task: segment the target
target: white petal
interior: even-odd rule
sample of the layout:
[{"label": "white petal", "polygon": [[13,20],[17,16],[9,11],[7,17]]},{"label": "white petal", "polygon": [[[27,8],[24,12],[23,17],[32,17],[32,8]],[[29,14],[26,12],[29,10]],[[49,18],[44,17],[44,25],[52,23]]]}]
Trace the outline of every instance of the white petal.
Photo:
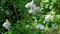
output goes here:
[{"label": "white petal", "polygon": [[32,7],[34,2],[32,1],[28,3],[24,6],[27,8],[31,8]]},{"label": "white petal", "polygon": [[31,14],[35,14],[37,10],[37,9],[36,5],[35,5],[33,0],[32,1],[26,4],[25,6],[26,8],[30,8],[29,13]]},{"label": "white petal", "polygon": [[36,29],[42,29],[40,30],[44,29],[44,26],[42,24],[38,24],[37,26],[36,24]]},{"label": "white petal", "polygon": [[34,5],[30,8],[36,11],[37,9],[36,5]]},{"label": "white petal", "polygon": [[30,14],[34,12],[33,11],[31,8],[29,11]]},{"label": "white petal", "polygon": [[10,24],[7,18],[3,25],[3,28],[4,26],[7,30],[11,24],[11,22]]},{"label": "white petal", "polygon": [[50,19],[51,15],[47,15],[45,18],[46,22],[47,21]]},{"label": "white petal", "polygon": [[30,3],[28,3],[24,6],[27,8],[31,7],[30,6]]}]

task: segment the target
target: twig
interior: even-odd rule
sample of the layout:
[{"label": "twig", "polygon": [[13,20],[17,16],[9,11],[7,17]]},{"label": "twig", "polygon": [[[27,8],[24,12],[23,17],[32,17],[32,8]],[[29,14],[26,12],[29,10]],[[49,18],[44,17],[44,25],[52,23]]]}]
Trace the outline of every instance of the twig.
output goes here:
[{"label": "twig", "polygon": [[16,16],[15,16],[18,21],[18,19],[17,10],[16,9],[13,2],[12,3],[14,10]]}]

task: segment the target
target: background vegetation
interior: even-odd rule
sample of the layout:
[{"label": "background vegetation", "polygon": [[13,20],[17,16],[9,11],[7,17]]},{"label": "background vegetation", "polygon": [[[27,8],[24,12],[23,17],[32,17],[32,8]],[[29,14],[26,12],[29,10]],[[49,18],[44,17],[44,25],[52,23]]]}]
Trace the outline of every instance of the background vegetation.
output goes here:
[{"label": "background vegetation", "polygon": [[[28,2],[31,2],[31,0],[0,0],[0,34],[5,34],[3,33],[8,34],[59,34],[60,32],[60,0],[34,0],[34,2],[37,6],[38,7],[40,8],[38,9],[36,14],[33,15],[28,13],[29,8],[28,10],[25,6]],[[6,21],[4,20],[9,19],[9,21],[11,24],[11,25],[9,29],[10,30],[8,30],[3,27],[2,28],[2,24]],[[40,23],[44,25],[44,30],[38,30],[35,28],[38,23]],[[44,19],[47,14],[51,14],[51,17],[49,21],[47,22],[44,21]],[[55,25],[55,29],[52,31],[49,30],[52,24],[53,24]]]}]

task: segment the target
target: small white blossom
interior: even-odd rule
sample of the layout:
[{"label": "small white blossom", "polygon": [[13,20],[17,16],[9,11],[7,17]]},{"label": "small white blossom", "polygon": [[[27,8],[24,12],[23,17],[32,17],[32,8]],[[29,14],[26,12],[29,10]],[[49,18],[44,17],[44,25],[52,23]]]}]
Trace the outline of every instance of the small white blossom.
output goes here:
[{"label": "small white blossom", "polygon": [[39,25],[36,25],[36,29],[38,29],[43,30],[44,28],[45,27],[41,24],[37,24]]},{"label": "small white blossom", "polygon": [[38,9],[34,3],[34,1],[32,0],[32,1],[26,4],[25,6],[26,8],[30,8],[29,11],[30,15],[31,14],[34,13],[32,14],[36,13],[37,9]]},{"label": "small white blossom", "polygon": [[35,14],[36,13],[35,10],[30,9],[29,12],[31,14]]},{"label": "small white blossom", "polygon": [[52,15],[48,15],[45,17],[45,21],[49,21],[49,20],[51,16]]},{"label": "small white blossom", "polygon": [[30,9],[29,12],[30,14],[34,12],[34,10]]},{"label": "small white blossom", "polygon": [[32,1],[28,3],[24,6],[27,8],[31,8],[34,4],[34,1]]},{"label": "small white blossom", "polygon": [[38,8],[38,6],[37,8],[35,4],[29,9],[32,9],[36,11]]},{"label": "small white blossom", "polygon": [[8,20],[7,18],[3,25],[3,28],[4,26],[7,30],[11,24]]}]

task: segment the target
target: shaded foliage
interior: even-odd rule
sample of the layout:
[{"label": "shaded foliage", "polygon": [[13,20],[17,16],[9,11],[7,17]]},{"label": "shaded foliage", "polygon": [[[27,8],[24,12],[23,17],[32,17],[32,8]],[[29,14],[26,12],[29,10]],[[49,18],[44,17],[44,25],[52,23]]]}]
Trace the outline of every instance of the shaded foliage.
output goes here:
[{"label": "shaded foliage", "polygon": [[[29,8],[28,10],[25,6],[28,2],[32,1],[30,0],[0,0],[0,34],[6,33],[5,32],[7,33],[5,34],[41,34],[39,33],[44,34],[49,34],[58,33],[56,32],[60,31],[59,29],[60,29],[59,25],[60,27],[60,0],[34,0],[34,3],[38,6],[36,7],[40,7],[39,8],[36,13],[36,14],[33,15],[28,13]],[[3,22],[4,23],[6,19],[9,19],[9,21],[11,24],[11,25],[8,31],[4,28],[2,26]],[[35,28],[38,23],[40,23],[44,25],[45,27],[46,28],[42,31],[43,30],[38,30]],[[47,22],[44,20],[46,15],[48,14],[51,14],[51,17],[49,21]],[[54,31],[52,32],[49,31],[49,29],[51,26],[51,24],[54,24],[56,27]],[[7,31],[8,32],[6,32],[6,31]]]}]

